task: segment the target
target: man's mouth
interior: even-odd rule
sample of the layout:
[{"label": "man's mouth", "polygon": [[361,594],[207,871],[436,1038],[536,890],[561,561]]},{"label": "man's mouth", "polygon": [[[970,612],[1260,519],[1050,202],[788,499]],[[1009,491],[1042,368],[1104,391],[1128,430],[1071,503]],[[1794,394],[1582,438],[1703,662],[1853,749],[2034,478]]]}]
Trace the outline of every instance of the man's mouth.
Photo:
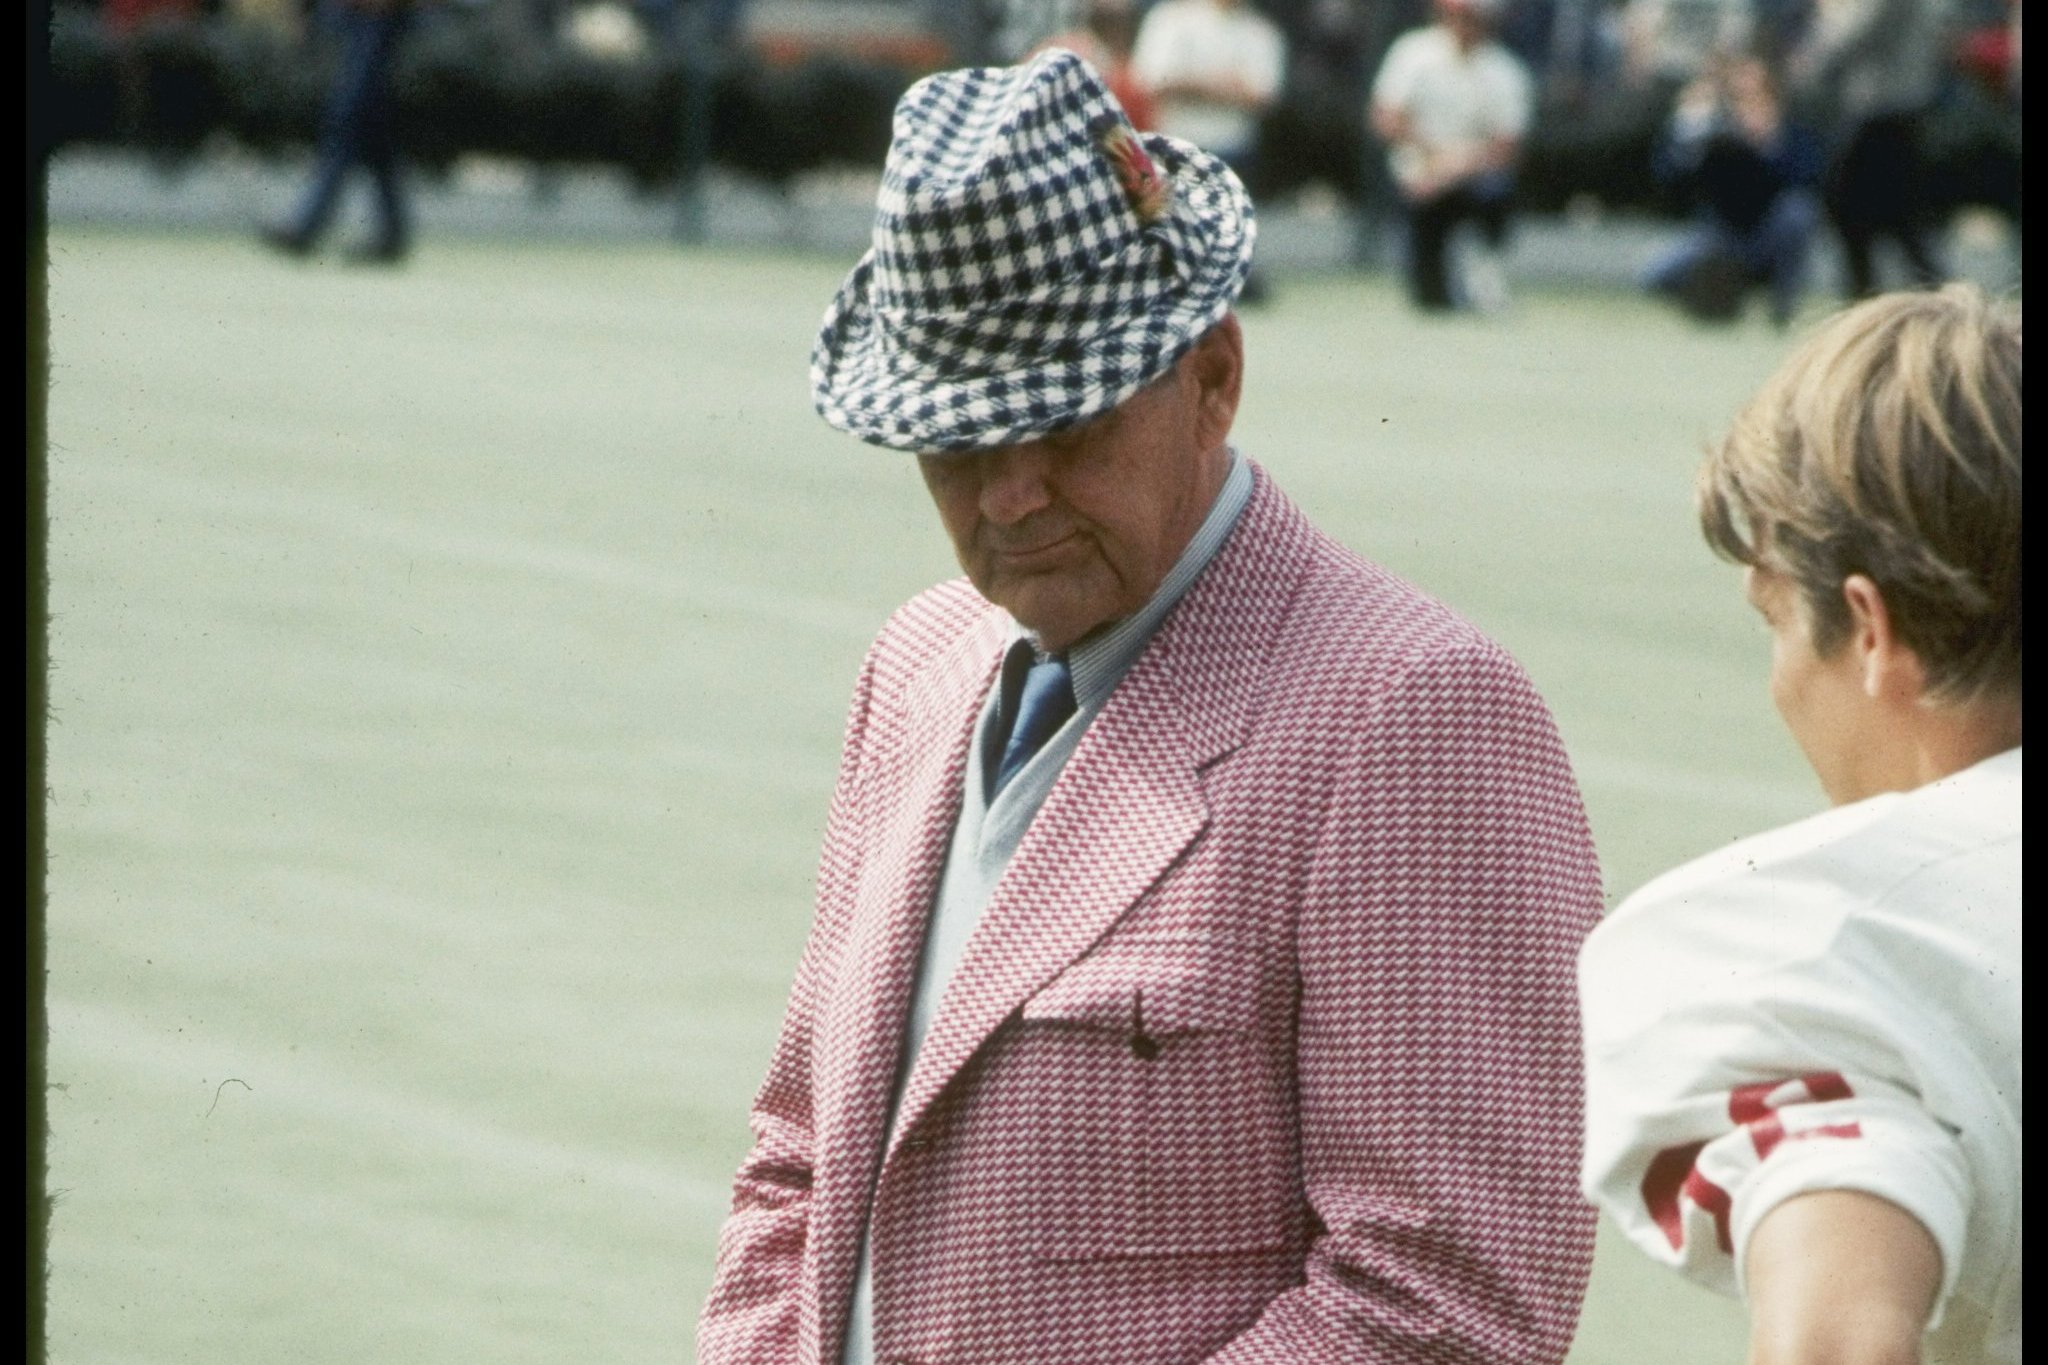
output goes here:
[{"label": "man's mouth", "polygon": [[1049,538],[1034,538],[1028,541],[994,543],[989,546],[990,552],[999,563],[1010,568],[1030,568],[1042,561],[1060,558],[1078,540],[1080,532],[1070,531],[1064,534]]}]

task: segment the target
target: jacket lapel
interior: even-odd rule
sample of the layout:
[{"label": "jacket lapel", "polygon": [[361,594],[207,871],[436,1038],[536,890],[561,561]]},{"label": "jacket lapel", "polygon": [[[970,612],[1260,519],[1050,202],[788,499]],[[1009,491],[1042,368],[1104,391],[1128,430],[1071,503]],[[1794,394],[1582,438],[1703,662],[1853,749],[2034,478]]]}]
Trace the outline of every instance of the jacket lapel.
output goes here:
[{"label": "jacket lapel", "polygon": [[828,1325],[840,1321],[851,1286],[867,1211],[874,1155],[880,1149],[889,1101],[901,1062],[904,1023],[930,911],[960,800],[968,745],[978,711],[1000,659],[1006,626],[1000,613],[990,611],[927,664],[907,690],[905,731],[893,755],[902,776],[879,781],[870,793],[872,824],[861,891],[820,1043],[817,1131],[833,1135],[815,1194],[812,1237],[819,1250],[819,1340],[833,1341]]},{"label": "jacket lapel", "polygon": [[908,1076],[891,1143],[892,1149],[981,1043],[1030,996],[1089,947],[1167,870],[1207,822],[1207,806],[1159,677],[1142,680],[1134,670],[1091,725],[1029,828],[971,935]]}]

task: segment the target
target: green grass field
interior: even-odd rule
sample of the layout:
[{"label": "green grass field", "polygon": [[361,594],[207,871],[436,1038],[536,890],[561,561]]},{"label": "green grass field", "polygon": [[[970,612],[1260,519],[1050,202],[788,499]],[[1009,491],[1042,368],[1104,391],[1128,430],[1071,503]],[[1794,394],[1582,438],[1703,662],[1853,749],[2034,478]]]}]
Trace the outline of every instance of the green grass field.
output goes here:
[{"label": "green grass field", "polygon": [[[431,243],[397,276],[275,264],[239,240],[61,231],[51,237],[50,1123],[52,1360],[83,1365],[686,1361],[728,1182],[807,920],[809,883],[850,682],[869,636],[896,602],[954,569],[912,462],[834,434],[809,411],[804,360],[821,309],[848,262],[669,250]],[[1764,696],[1767,641],[1691,524],[1688,480],[1700,449],[1783,351],[1764,330],[1702,333],[1635,298],[1532,294],[1498,323],[1416,321],[1384,280],[1283,280],[1279,308],[1246,317],[1250,374],[1238,437],[1324,528],[1463,610],[1520,656],[1560,717],[1616,896],[1670,863],[1821,804]],[[1739,1357],[1739,1313],[1671,1280],[1604,1235],[1575,1365],[1689,1365]]]}]

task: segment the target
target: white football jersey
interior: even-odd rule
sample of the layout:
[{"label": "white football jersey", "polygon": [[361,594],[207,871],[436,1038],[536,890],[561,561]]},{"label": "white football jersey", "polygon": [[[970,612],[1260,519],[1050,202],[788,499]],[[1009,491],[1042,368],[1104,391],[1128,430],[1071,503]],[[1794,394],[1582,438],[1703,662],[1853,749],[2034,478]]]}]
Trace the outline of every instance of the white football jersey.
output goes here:
[{"label": "white football jersey", "polygon": [[2019,1362],[2021,1337],[2021,749],[2014,748],[1937,783],[1840,807],[1730,846],[1657,878],[1624,902],[1586,942],[1580,961],[1588,1088],[1584,1189],[1648,1255],[1715,1289],[1741,1293],[1743,1249],[1764,1214],[1789,1197],[1814,1190],[1853,1189],[1881,1196],[1918,1217],[1938,1243],[1945,1269],[1929,1350],[1936,1361]]}]

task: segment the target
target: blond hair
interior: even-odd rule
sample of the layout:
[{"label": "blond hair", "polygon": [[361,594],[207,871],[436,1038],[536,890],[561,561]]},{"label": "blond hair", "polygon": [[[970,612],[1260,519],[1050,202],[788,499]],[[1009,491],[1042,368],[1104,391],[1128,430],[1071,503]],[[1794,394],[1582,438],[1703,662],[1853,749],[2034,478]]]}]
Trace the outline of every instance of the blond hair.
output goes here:
[{"label": "blond hair", "polygon": [[1849,574],[1864,574],[1879,586],[1896,634],[1922,661],[1932,699],[1961,703],[2018,692],[2021,678],[2021,320],[2017,307],[1988,300],[1974,285],[1950,285],[1938,291],[1884,295],[1848,309],[1825,322],[1758,392],[1699,470],[1695,496],[1704,534],[1718,554],[1787,575],[1806,602],[1816,650],[1830,654],[1847,636],[1850,620],[1841,588]]}]

